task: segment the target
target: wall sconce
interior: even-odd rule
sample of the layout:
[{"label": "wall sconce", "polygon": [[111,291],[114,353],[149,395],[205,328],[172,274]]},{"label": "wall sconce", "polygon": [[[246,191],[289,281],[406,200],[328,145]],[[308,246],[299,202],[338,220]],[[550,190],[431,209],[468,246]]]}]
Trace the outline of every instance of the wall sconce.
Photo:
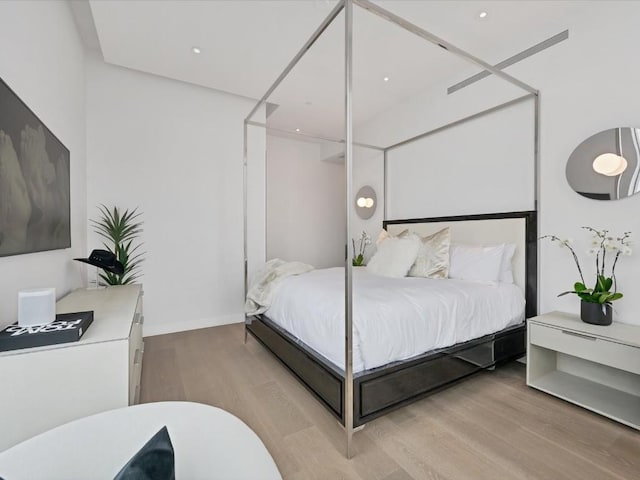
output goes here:
[{"label": "wall sconce", "polygon": [[377,203],[377,199],[376,194],[372,187],[367,185],[360,188],[355,197],[355,206],[357,215],[364,220],[371,218],[375,212]]},{"label": "wall sconce", "polygon": [[375,205],[373,204],[375,203],[373,199],[369,197],[365,198],[366,197],[359,197],[356,202],[358,207],[365,208],[371,208]]},{"label": "wall sconce", "polygon": [[624,157],[611,153],[605,153],[595,158],[592,165],[593,170],[597,173],[607,176],[616,176],[621,174],[626,170],[628,163]]}]

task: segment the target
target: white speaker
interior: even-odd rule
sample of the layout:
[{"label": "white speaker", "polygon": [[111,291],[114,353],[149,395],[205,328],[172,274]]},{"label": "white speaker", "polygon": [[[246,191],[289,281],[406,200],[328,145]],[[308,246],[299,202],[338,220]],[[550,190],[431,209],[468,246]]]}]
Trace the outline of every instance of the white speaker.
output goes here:
[{"label": "white speaker", "polygon": [[54,321],[56,316],[55,301],[55,288],[40,288],[36,289],[21,290],[18,294],[18,324],[21,326],[34,326],[47,324]]}]

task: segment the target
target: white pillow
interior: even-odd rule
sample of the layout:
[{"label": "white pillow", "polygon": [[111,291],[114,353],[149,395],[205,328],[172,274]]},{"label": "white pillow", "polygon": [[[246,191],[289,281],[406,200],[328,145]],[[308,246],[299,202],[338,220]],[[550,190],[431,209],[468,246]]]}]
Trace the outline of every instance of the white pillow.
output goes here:
[{"label": "white pillow", "polygon": [[421,244],[420,238],[415,233],[401,238],[397,237],[391,237],[387,238],[378,245],[376,252],[367,265],[367,271],[377,275],[396,278],[400,278],[405,276],[415,261]]},{"label": "white pillow", "polygon": [[493,246],[452,245],[450,251],[450,257],[449,278],[465,280],[486,283],[497,283],[500,277],[500,270],[505,248],[504,244]]},{"label": "white pillow", "polygon": [[512,243],[504,244],[504,252],[502,260],[500,269],[499,282],[503,283],[514,284],[514,279],[512,269],[512,260],[516,249],[516,245]]}]

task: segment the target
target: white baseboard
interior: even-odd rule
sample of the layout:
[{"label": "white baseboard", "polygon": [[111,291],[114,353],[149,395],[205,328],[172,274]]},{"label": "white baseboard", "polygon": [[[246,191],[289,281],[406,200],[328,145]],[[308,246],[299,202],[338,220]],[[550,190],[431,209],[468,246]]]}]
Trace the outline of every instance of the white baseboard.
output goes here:
[{"label": "white baseboard", "polygon": [[207,318],[187,320],[183,320],[174,322],[155,325],[150,321],[145,323],[143,329],[145,337],[198,329],[212,327],[234,323],[240,323],[244,322],[244,314],[232,314],[211,318]]}]

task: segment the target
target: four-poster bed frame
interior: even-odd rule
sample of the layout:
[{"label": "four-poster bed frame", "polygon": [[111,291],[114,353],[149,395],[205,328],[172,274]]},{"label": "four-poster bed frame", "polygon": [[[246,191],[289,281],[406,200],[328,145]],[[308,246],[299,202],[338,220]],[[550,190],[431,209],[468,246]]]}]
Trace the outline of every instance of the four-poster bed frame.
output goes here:
[{"label": "four-poster bed frame", "polygon": [[[396,223],[420,223],[508,218],[523,218],[525,223],[525,279],[526,317],[536,316],[537,312],[537,217],[539,193],[538,175],[539,165],[539,121],[540,95],[536,89],[368,0],[340,0],[247,116],[244,123],[244,255],[245,297],[248,291],[247,202],[248,126],[258,126],[270,130],[266,124],[253,121],[253,117],[299,61],[341,12],[345,12],[345,126],[344,139],[333,140],[344,145],[347,213],[346,217],[345,246],[351,238],[353,146],[353,122],[352,91],[353,56],[352,41],[354,4],[478,66],[527,92],[525,95],[443,126],[385,147],[362,145],[383,152],[384,164],[384,226]],[[534,210],[525,212],[387,221],[387,175],[388,153],[394,149],[447,129],[527,100],[534,101]],[[351,249],[346,248],[345,269],[345,365],[344,372],[321,357],[315,352],[263,315],[247,317],[245,323],[245,342],[249,332],[278,357],[343,424],[346,432],[346,457],[351,458],[354,428],[391,410],[402,406],[483,369],[493,368],[496,364],[522,356],[525,348],[525,324],[510,327],[490,335],[446,348],[428,352],[417,357],[353,374],[353,306],[352,302],[353,278]]]}]

